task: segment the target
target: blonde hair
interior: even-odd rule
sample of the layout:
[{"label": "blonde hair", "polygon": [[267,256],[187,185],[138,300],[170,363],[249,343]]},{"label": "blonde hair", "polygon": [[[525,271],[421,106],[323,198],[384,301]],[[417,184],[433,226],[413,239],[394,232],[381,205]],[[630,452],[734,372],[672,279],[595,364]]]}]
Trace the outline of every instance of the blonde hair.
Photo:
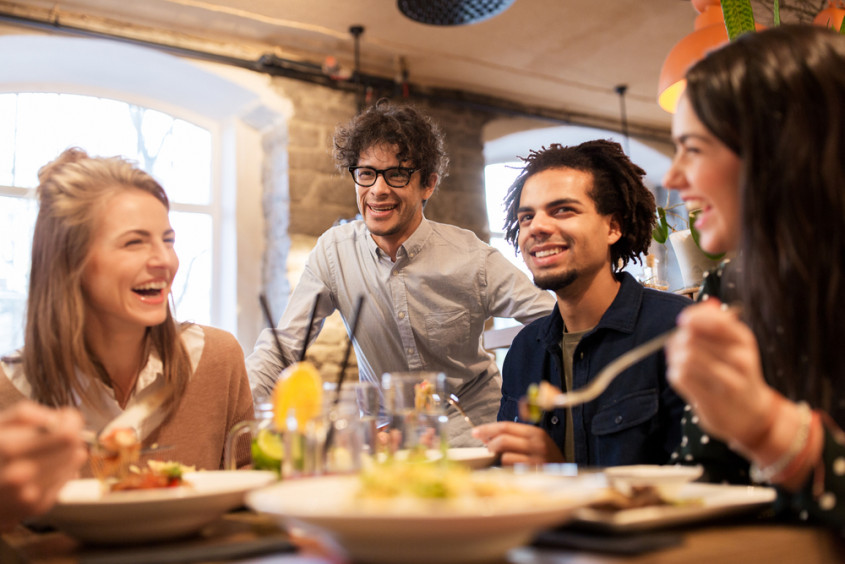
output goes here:
[{"label": "blonde hair", "polygon": [[[155,196],[169,211],[169,201],[162,187],[147,173],[121,157],[101,158],[89,157],[82,149],[70,148],[39,170],[37,194],[40,205],[33,236],[31,268],[25,334],[25,344],[21,357],[24,369],[33,391],[33,399],[50,406],[73,405],[73,392],[82,397],[86,395],[74,374],[76,370],[89,377],[101,379],[110,386],[110,379],[85,342],[86,305],[82,290],[81,279],[91,244],[91,239],[105,204],[115,194],[129,190],[140,190]],[[176,325],[168,304],[166,320],[159,325],[148,328],[145,349],[155,349],[162,361],[164,376],[172,394],[164,406],[171,408],[184,391],[191,374],[190,360],[179,336],[185,325]]]}]

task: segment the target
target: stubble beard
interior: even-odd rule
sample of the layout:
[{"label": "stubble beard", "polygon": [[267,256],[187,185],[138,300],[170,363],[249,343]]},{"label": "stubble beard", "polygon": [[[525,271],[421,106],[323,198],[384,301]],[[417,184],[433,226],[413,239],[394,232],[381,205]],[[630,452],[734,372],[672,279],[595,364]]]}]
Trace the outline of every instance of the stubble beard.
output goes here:
[{"label": "stubble beard", "polygon": [[569,286],[577,280],[579,274],[574,270],[568,270],[561,273],[534,274],[534,284],[541,289],[554,291],[556,292]]}]

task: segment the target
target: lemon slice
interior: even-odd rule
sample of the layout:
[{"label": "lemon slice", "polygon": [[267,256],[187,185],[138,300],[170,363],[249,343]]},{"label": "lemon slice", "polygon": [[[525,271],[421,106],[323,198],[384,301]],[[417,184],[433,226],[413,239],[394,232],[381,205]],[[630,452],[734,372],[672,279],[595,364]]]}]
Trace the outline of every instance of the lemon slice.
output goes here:
[{"label": "lemon slice", "polygon": [[307,422],[320,414],[322,407],[322,380],[319,373],[312,363],[304,361],[295,363],[284,370],[275,386],[273,395],[274,411],[274,418],[277,429],[288,430],[288,418],[291,414],[296,421],[298,431],[303,432]]},{"label": "lemon slice", "polygon": [[269,429],[261,429],[252,444],[252,449],[253,467],[258,470],[271,470],[280,471],[281,460],[283,456],[283,444],[281,436],[277,433]]}]

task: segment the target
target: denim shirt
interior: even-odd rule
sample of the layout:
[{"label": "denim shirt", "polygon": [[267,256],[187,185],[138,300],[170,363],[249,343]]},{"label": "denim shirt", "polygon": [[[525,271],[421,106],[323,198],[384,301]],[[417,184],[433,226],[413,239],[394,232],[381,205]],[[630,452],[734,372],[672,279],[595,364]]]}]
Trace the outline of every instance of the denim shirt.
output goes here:
[{"label": "denim shirt", "polygon": [[[597,399],[573,408],[575,460],[571,461],[583,466],[607,466],[633,464],[664,464],[680,441],[684,403],[667,384],[665,354],[661,351],[648,357],[619,375]],[[692,302],[685,297],[644,287],[629,274],[623,272],[618,275],[621,284],[616,297],[595,328],[584,335],[576,348],[573,360],[573,388],[581,388],[594,378],[602,368],[625,352],[672,328],[680,311]],[[518,403],[530,384],[545,380],[562,389],[561,341],[564,325],[559,310],[556,305],[551,314],[528,325],[515,338],[504,362],[502,395],[498,420],[518,421]],[[563,452],[565,432],[565,409],[544,413],[540,423]]]}]

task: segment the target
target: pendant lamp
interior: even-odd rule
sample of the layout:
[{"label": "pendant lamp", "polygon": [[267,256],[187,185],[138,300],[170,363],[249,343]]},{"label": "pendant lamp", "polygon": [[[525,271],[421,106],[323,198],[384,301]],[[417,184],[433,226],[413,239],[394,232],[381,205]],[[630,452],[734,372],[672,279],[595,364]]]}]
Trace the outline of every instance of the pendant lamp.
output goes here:
[{"label": "pendant lamp", "polygon": [[699,13],[695,20],[694,31],[682,39],[672,48],[664,62],[661,70],[658,87],[658,104],[667,112],[674,113],[678,100],[683,92],[686,84],[685,77],[686,72],[691,65],[702,58],[711,50],[727,43],[729,39],[721,7],[720,0],[691,0],[693,6]]},{"label": "pendant lamp", "polygon": [[814,19],[813,24],[831,28],[835,30],[839,31],[845,18],[845,2],[839,1],[836,2],[830,1],[827,8],[823,9]]}]

